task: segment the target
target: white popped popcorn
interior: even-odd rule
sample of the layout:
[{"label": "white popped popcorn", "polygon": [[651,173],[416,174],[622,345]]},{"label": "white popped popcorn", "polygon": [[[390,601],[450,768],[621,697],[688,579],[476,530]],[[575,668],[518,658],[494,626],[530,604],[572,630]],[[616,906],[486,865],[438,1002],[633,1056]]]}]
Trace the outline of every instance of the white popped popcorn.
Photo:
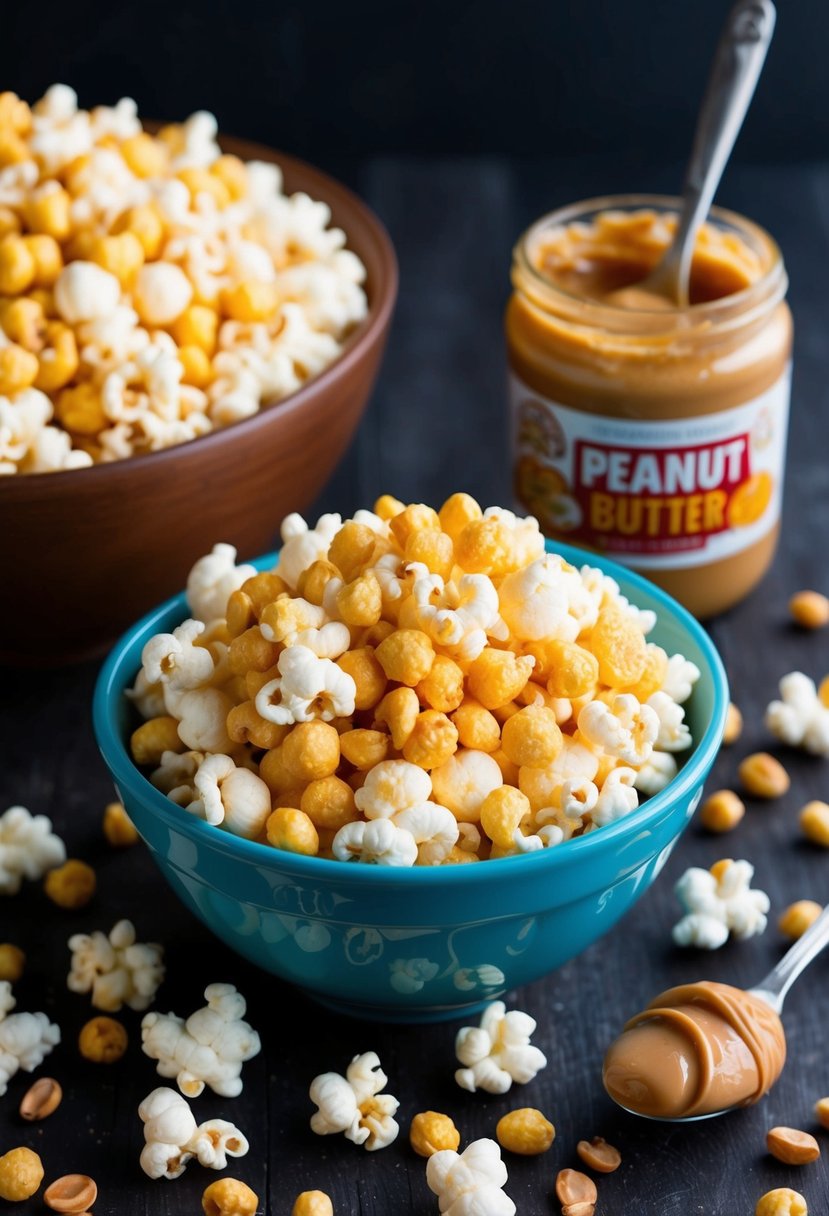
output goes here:
[{"label": "white popped popcorn", "polygon": [[647,797],[651,797],[664,789],[677,774],[678,770],[677,762],[671,753],[654,750],[646,762],[637,770],[634,784],[636,789]]},{"label": "white popped popcorn", "polygon": [[692,662],[680,654],[675,654],[669,657],[667,671],[662,683],[661,692],[679,704],[683,704],[690,696],[694,685],[700,678],[700,669]]},{"label": "white popped popcorn", "polygon": [[329,514],[321,516],[312,530],[301,516],[294,512],[285,518],[281,526],[282,545],[276,571],[290,587],[295,587],[302,573],[316,561],[324,558],[333,539],[342,526],[342,517],[338,514]]},{"label": "white popped popcorn", "polygon": [[655,749],[665,752],[676,752],[686,750],[693,744],[690,730],[684,719],[684,709],[664,691],[657,691],[648,698],[646,703],[656,714],[659,722],[657,735],[653,745]]},{"label": "white popped popcorn", "polygon": [[432,770],[431,777],[434,796],[461,821],[477,821],[480,817],[480,807],[489,792],[503,784],[503,775],[496,761],[489,755],[475,749],[465,749],[459,751],[442,765]]},{"label": "white popped popcorn", "polygon": [[379,1057],[372,1051],[353,1057],[344,1077],[334,1072],[327,1072],[316,1077],[310,1087],[310,1098],[318,1108],[310,1120],[312,1130],[319,1135],[342,1133],[354,1143],[372,1151],[386,1147],[396,1139],[400,1128],[394,1118],[400,1102],[391,1095],[383,1092],[388,1080],[380,1065]]},{"label": "white popped popcorn", "polygon": [[617,767],[611,771],[605,779],[591,814],[592,823],[599,828],[623,817],[638,807],[638,795],[635,787],[636,771],[626,767]]},{"label": "white popped popcorn", "polygon": [[159,1087],[147,1095],[137,1110],[143,1124],[145,1144],[140,1156],[140,1166],[148,1177],[174,1179],[181,1176],[190,1160],[196,1157],[202,1166],[218,1170],[226,1167],[228,1157],[237,1158],[244,1156],[250,1148],[247,1139],[235,1125],[224,1120],[209,1120],[197,1125],[189,1106],[179,1094],[167,1087]]},{"label": "white popped popcorn", "polygon": [[581,710],[578,717],[578,728],[581,735],[591,744],[630,765],[640,766],[649,759],[659,734],[660,720],[655,710],[649,704],[641,705],[633,694],[616,694],[610,706],[599,700],[592,701]]},{"label": "white popped popcorn", "polygon": [[198,751],[223,753],[232,750],[232,743],[227,732],[227,716],[233,705],[231,697],[221,689],[211,687],[190,689],[177,695],[171,700],[168,684],[165,699],[168,710],[178,718],[178,735],[187,748]]},{"label": "white popped popcorn", "polygon": [[346,824],[338,830],[332,842],[332,851],[336,859],[344,861],[357,860],[363,863],[387,866],[413,866],[418,858],[418,843],[410,832],[398,827],[392,819],[378,819],[366,822],[358,821]]},{"label": "white popped popcorn", "polygon": [[54,285],[55,307],[64,321],[71,323],[87,322],[106,317],[112,313],[119,304],[121,289],[117,278],[92,262],[77,261],[71,263],[61,271]]},{"label": "white popped popcorn", "polygon": [[355,803],[368,819],[388,819],[409,808],[415,807],[427,800],[432,792],[432,780],[427,772],[415,765],[402,760],[392,760],[379,763],[369,772],[363,785],[355,794]]},{"label": "white popped popcorn", "polygon": [[233,834],[252,839],[260,834],[271,811],[271,794],[265,782],[256,774],[246,768],[237,766],[231,757],[220,754],[212,754],[205,757],[194,774],[193,784],[199,797],[185,807],[188,811],[198,815],[214,826],[222,823]]},{"label": "white popped popcorn", "polygon": [[15,895],[19,890],[23,879],[38,880],[49,870],[61,865],[66,859],[66,851],[63,841],[53,832],[51,820],[43,815],[32,816],[28,810],[21,806],[13,806],[5,811],[0,818],[0,895]]},{"label": "white popped popcorn", "polygon": [[750,887],[755,868],[746,860],[724,860],[717,863],[709,870],[693,867],[686,870],[677,883],[674,891],[686,913],[672,930],[673,939],[678,945],[717,949],[725,943],[730,933],[740,941],[765,931],[770,902],[765,892]]},{"label": "white popped popcorn", "polygon": [[146,1010],[153,1001],[164,976],[163,947],[155,943],[138,943],[134,926],[128,919],[115,924],[108,936],[99,930],[89,934],[75,934],[69,940],[69,948],[72,952],[71,967],[67,980],[68,990],[78,993],[90,992],[93,1006],[108,1013],[117,1012],[124,1004],[136,1011]]},{"label": "white popped popcorn", "polygon": [[500,623],[499,594],[488,576],[481,574],[464,574],[457,581],[446,584],[440,576],[429,572],[427,567],[419,563],[412,563],[407,569],[414,576],[411,591],[415,607],[414,615],[418,627],[449,653],[464,661],[476,659],[486,645],[489,634],[496,630]]},{"label": "white popped popcorn", "polygon": [[494,1001],[484,1010],[479,1027],[465,1027],[458,1031],[455,1043],[456,1056],[463,1067],[455,1071],[455,1079],[460,1087],[474,1093],[478,1088],[496,1094],[507,1093],[514,1081],[522,1085],[533,1079],[547,1064],[547,1059],[539,1049],[529,1042],[536,1027],[536,1020],[518,1009],[507,1012],[504,1002]]},{"label": "white popped popcorn", "polygon": [[460,1155],[452,1149],[440,1150],[429,1157],[426,1168],[426,1177],[429,1187],[438,1197],[440,1212],[445,1216],[514,1216],[517,1207],[502,1189],[508,1179],[507,1169],[502,1160],[499,1145],[493,1140],[484,1138],[472,1142]]},{"label": "white popped popcorn", "polygon": [[354,712],[356,688],[353,678],[330,659],[320,658],[308,646],[292,645],[282,651],[277,663],[280,675],[263,686],[257,694],[255,700],[256,709],[260,716],[276,724],[286,724],[311,721],[317,718],[328,721],[336,717],[346,717]]},{"label": "white popped popcorn", "polygon": [[255,1056],[261,1049],[260,1037],[244,1019],[247,1003],[232,985],[216,983],[205,988],[207,1004],[184,1020],[172,1013],[165,1015],[154,1012],[147,1014],[142,1021],[142,1048],[145,1054],[157,1061],[157,1071],[161,1077],[174,1077],[181,1092],[191,1098],[198,1097],[206,1085],[220,1096],[236,1097],[242,1090],[241,1070],[243,1063]]},{"label": "white popped popcorn", "polygon": [[10,1012],[16,1004],[9,981],[0,981],[0,1097],[5,1095],[10,1079],[20,1070],[31,1072],[38,1068],[44,1059],[60,1041],[60,1030],[58,1026],[50,1022],[44,1013]]},{"label": "white popped popcorn", "polygon": [[147,685],[160,684],[178,690],[189,690],[205,684],[214,672],[214,659],[206,647],[195,645],[196,640],[204,633],[205,625],[203,621],[190,619],[177,626],[171,634],[163,633],[154,635],[145,645],[142,652],[142,672]]},{"label": "white popped popcorn", "polygon": [[578,635],[579,629],[576,620],[570,616],[568,578],[563,572],[561,559],[553,555],[546,555],[523,569],[509,574],[503,579],[498,592],[501,613],[514,636],[523,641],[532,641],[553,638],[571,641]]},{"label": "white popped popcorn", "polygon": [[187,580],[187,600],[188,606],[195,619],[208,623],[224,617],[229,596],[249,578],[255,576],[257,570],[251,564],[236,565],[237,548],[229,544],[219,543],[214,546],[210,553],[198,559],[189,572]]},{"label": "white popped popcorn", "polygon": [[814,682],[803,673],[795,671],[786,675],[779,681],[780,699],[772,701],[766,708],[764,720],[767,727],[779,740],[791,746],[798,747],[812,754],[825,756],[829,755],[829,708],[822,702]]}]

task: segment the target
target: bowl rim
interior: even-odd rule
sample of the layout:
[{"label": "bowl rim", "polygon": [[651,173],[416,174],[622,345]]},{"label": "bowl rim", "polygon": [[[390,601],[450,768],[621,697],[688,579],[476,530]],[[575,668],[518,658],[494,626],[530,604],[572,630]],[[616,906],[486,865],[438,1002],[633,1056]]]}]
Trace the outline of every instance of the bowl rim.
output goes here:
[{"label": "bowl rim", "polygon": [[[620,841],[646,827],[648,822],[703,781],[720,747],[729,701],[728,680],[721,658],[703,626],[669,594],[639,574],[597,554],[568,545],[546,541],[548,551],[560,553],[573,564],[594,564],[621,584],[623,593],[643,591],[658,601],[660,611],[672,617],[692,638],[703,654],[712,677],[714,701],[708,725],[682,768],[666,787],[629,814],[595,832],[567,841],[566,848],[548,848],[527,854],[488,860],[485,865],[393,867],[351,864],[330,859],[294,854],[231,834],[188,813],[157,790],[133,762],[115,722],[116,700],[135,677],[133,652],[139,641],[145,642],[167,618],[186,619],[186,595],[182,591],[149,612],[121,636],[105,660],[97,678],[93,698],[93,728],[100,752],[117,785],[144,803],[167,827],[188,837],[197,845],[229,854],[237,861],[273,868],[304,880],[363,882],[369,885],[409,883],[415,886],[440,886],[449,881],[470,885],[521,873],[526,866],[547,867],[551,872],[586,853],[597,855],[613,849]],[[277,551],[259,557],[253,563],[259,570],[273,567]]]},{"label": "bowl rim", "polygon": [[[51,487],[57,497],[70,486],[88,485],[91,477],[116,482],[138,466],[163,473],[165,464],[197,445],[200,452],[244,431],[245,435],[267,426],[276,412],[290,414],[303,408],[313,396],[332,387],[361,359],[365,350],[381,337],[388,323],[397,298],[399,283],[399,268],[395,249],[385,225],[369,205],[344,183],[311,163],[263,144],[220,133],[219,140],[230,147],[243,146],[250,152],[267,152],[278,167],[307,176],[321,184],[324,194],[317,201],[346,206],[359,217],[377,248],[382,270],[368,304],[367,316],[345,337],[342,349],[333,361],[293,392],[275,401],[263,403],[255,414],[187,441],[153,452],[142,453],[125,459],[73,469],[0,478],[0,501],[31,497],[31,487]],[[351,248],[349,232],[344,229],[347,249]]]}]

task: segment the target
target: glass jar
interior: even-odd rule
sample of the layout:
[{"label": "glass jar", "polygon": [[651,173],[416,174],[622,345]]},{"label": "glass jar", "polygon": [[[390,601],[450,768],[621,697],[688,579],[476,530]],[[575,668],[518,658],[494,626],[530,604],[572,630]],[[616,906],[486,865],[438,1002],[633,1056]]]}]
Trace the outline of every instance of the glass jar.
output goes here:
[{"label": "glass jar", "polygon": [[679,200],[658,196],[617,196],[582,202],[554,212],[533,225],[515,245],[512,269],[513,292],[506,311],[515,492],[521,506],[537,516],[546,534],[603,553],[646,574],[700,616],[710,616],[736,603],[760,580],[773,558],[779,530],[789,399],[792,323],[786,299],[787,278],[779,248],[764,230],[739,215],[714,207],[695,247],[690,305],[681,309],[654,297],[629,303],[625,285],[642,280],[661,257],[672,236]]}]

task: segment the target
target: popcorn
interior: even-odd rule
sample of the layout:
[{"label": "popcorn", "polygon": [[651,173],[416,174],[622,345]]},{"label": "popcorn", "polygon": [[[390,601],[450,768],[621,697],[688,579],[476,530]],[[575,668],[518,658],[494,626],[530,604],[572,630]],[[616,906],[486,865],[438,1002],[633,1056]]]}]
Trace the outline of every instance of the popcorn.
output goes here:
[{"label": "popcorn", "polygon": [[357,808],[364,813],[368,820],[391,819],[399,813],[426,802],[432,791],[432,779],[424,770],[403,760],[392,760],[379,763],[368,773],[365,783],[354,795]]},{"label": "popcorn", "polygon": [[683,704],[690,696],[694,685],[699,679],[701,674],[699,668],[692,662],[686,659],[680,653],[669,657],[667,671],[660,691],[679,704]]},{"label": "popcorn", "polygon": [[60,1028],[50,1022],[44,1013],[8,1013],[17,1004],[12,994],[10,981],[0,981],[0,1098],[6,1094],[9,1080],[20,1070],[31,1072],[38,1068],[48,1054],[60,1041]]},{"label": "popcorn", "polygon": [[829,755],[829,709],[821,700],[814,682],[801,672],[793,672],[781,678],[779,685],[781,699],[772,701],[767,707],[764,719],[766,726],[780,741],[813,754],[825,756]]},{"label": "popcorn", "polygon": [[494,1094],[507,1093],[514,1081],[521,1084],[531,1081],[547,1063],[545,1055],[529,1041],[536,1028],[535,1019],[517,1009],[507,1013],[505,1003],[495,1000],[484,1010],[479,1027],[465,1027],[458,1031],[455,1044],[456,1055],[463,1067],[456,1071],[455,1079],[460,1087],[471,1092],[481,1089]]},{"label": "popcorn", "polygon": [[187,1102],[173,1090],[166,1087],[160,1087],[148,1094],[137,1110],[143,1124],[145,1144],[140,1156],[140,1166],[148,1177],[174,1179],[181,1176],[190,1160],[195,1156],[202,1166],[218,1170],[226,1168],[228,1157],[239,1158],[249,1151],[248,1141],[235,1125],[224,1120],[214,1119],[197,1125]]},{"label": "popcorn", "polygon": [[730,933],[740,941],[765,931],[770,902],[765,892],[749,887],[755,868],[747,861],[718,861],[709,871],[694,867],[687,869],[676,885],[675,892],[686,914],[673,928],[672,935],[677,945],[716,949],[725,943]]},{"label": "popcorn", "polygon": [[489,793],[503,784],[503,777],[497,762],[486,753],[472,749],[459,749],[451,759],[431,772],[432,787],[435,797],[461,821],[474,822],[479,818],[481,806]]},{"label": "popcorn", "polygon": [[501,612],[512,634],[521,641],[529,641],[554,638],[573,641],[579,632],[577,621],[569,616],[569,601],[567,578],[564,574],[561,559],[553,555],[545,555],[523,569],[507,575],[501,583],[498,593]]},{"label": "popcorn", "polygon": [[653,796],[661,791],[677,775],[678,767],[675,759],[670,753],[654,750],[648,759],[637,771],[634,783],[636,789],[648,797]]},{"label": "popcorn", "polygon": [[72,954],[70,971],[67,980],[69,990],[76,993],[91,992],[91,1005],[106,1012],[117,1012],[124,1004],[137,1011],[144,1011],[151,1004],[164,977],[163,949],[160,945],[136,943],[135,927],[128,919],[116,923],[108,936],[99,931],[90,934],[74,934],[68,942]]},{"label": "popcorn", "polygon": [[211,553],[199,559],[192,568],[187,578],[187,603],[195,619],[208,623],[223,618],[230,594],[257,573],[255,567],[248,564],[235,565],[237,552],[234,546],[220,543],[213,546]]},{"label": "popcorn", "polygon": [[336,717],[346,717],[354,713],[356,688],[353,678],[329,659],[319,658],[308,646],[294,645],[286,648],[280,656],[277,665],[281,675],[262,687],[255,697],[255,709],[266,720],[279,724],[286,724],[311,721],[317,717],[326,722]]},{"label": "popcorn", "polygon": [[14,895],[19,891],[23,877],[35,882],[49,870],[62,864],[66,859],[66,850],[63,842],[52,830],[52,822],[44,815],[32,816],[28,810],[21,806],[15,806],[6,810],[0,818],[0,895]]},{"label": "popcorn", "polygon": [[175,690],[187,690],[196,688],[208,681],[213,674],[215,664],[209,649],[193,644],[205,631],[205,622],[191,619],[184,622],[175,629],[172,634],[157,634],[146,643],[142,652],[142,674],[147,687],[159,684]]},{"label": "popcorn", "polygon": [[633,769],[625,767],[617,767],[609,773],[603,784],[591,813],[592,823],[599,828],[613,822],[636,809],[638,805],[638,794],[634,786],[637,774]]},{"label": "popcorn", "polygon": [[502,1189],[508,1178],[507,1170],[502,1160],[499,1145],[491,1139],[484,1138],[472,1142],[461,1154],[451,1149],[444,1149],[432,1154],[427,1161],[426,1177],[429,1188],[438,1196],[440,1212],[447,1216],[514,1216],[517,1207]]},{"label": "popcorn", "polygon": [[332,540],[343,524],[339,514],[330,514],[321,516],[314,528],[310,530],[302,517],[295,513],[284,518],[280,531],[283,544],[275,570],[291,588],[295,588],[302,573],[316,561],[325,557]]},{"label": "popcorn", "polygon": [[684,721],[684,712],[681,706],[664,691],[658,691],[650,696],[646,703],[656,714],[659,722],[657,735],[653,746],[663,752],[673,752],[687,750],[692,744],[690,729]]},{"label": "popcorn", "polygon": [[589,743],[628,764],[639,766],[648,760],[659,735],[660,720],[655,709],[649,705],[641,705],[633,694],[616,694],[610,706],[601,701],[592,701],[581,710],[578,717],[579,732]]},{"label": "popcorn", "polygon": [[419,629],[450,653],[463,660],[476,659],[487,644],[487,635],[501,624],[499,612],[499,596],[491,580],[484,574],[465,574],[455,583],[445,584],[441,576],[429,572],[428,567],[415,562],[407,568],[414,576],[411,592],[415,605],[415,620]]},{"label": "popcorn", "polygon": [[334,857],[343,861],[355,859],[363,863],[388,866],[413,866],[418,858],[418,845],[412,833],[399,827],[390,819],[381,819],[367,822],[359,821],[346,824],[335,835],[331,846]]},{"label": "popcorn", "polygon": [[240,1075],[243,1063],[259,1053],[261,1046],[258,1034],[243,1020],[247,1008],[244,999],[231,984],[214,983],[205,988],[206,1006],[196,1011],[185,1021],[172,1013],[165,1015],[154,1012],[147,1014],[142,1021],[142,1049],[147,1056],[157,1061],[157,1071],[161,1077],[174,1077],[181,1092],[191,1098],[198,1097],[206,1085],[223,1097],[237,1097],[243,1087]]},{"label": "popcorn", "polygon": [[260,834],[271,811],[271,794],[265,782],[247,768],[238,767],[230,757],[222,754],[205,756],[194,774],[193,783],[199,797],[187,806],[187,810],[198,815],[214,826],[223,823],[233,834],[252,839]]},{"label": "popcorn", "polygon": [[386,1147],[396,1139],[400,1128],[393,1117],[400,1103],[392,1095],[382,1093],[388,1079],[380,1066],[379,1056],[372,1051],[353,1057],[344,1077],[334,1072],[323,1073],[314,1079],[309,1090],[310,1098],[318,1108],[310,1120],[312,1130],[318,1135],[342,1133],[355,1144],[362,1145],[370,1152]]},{"label": "popcorn", "polygon": [[54,296],[55,306],[62,319],[73,324],[104,318],[111,314],[119,304],[121,289],[117,278],[92,262],[72,262],[62,270],[54,286]]}]

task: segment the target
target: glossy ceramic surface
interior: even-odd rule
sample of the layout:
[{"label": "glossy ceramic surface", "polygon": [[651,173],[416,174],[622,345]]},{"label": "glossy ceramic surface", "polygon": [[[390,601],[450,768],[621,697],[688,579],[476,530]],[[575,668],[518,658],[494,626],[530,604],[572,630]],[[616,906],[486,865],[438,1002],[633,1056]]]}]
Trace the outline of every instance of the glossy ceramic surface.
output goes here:
[{"label": "glossy ceramic surface", "polygon": [[[728,703],[727,681],[720,659],[702,627],[660,589],[615,564],[564,545],[555,548],[576,565],[588,560],[613,576],[633,602],[657,612],[659,622],[649,638],[697,663],[702,674],[686,710],[696,746],[672,784],[636,811],[612,825],[561,846],[528,855],[472,865],[392,870],[288,854],[235,837],[194,818],[160,794],[133,764],[124,744],[136,720],[123,692],[134,680],[143,646],[154,633],[171,629],[188,614],[183,595],[172,599],[144,618],[120,640],[102,668],[95,694],[94,721],[97,740],[123,802],[163,874],[185,905],[228,945],[249,960],[340,1009],[370,1019],[413,1021],[454,1017],[560,966],[609,930],[658,875],[695,808],[720,742]],[[272,554],[256,564],[267,569],[275,560]]]},{"label": "glossy ceramic surface", "polygon": [[[132,620],[181,586],[192,563],[219,539],[236,545],[243,560],[273,544],[283,515],[312,503],[346,449],[367,404],[380,363],[397,293],[397,261],[384,227],[365,204],[342,185],[315,168],[253,143],[222,139],[225,150],[280,164],[288,194],[300,190],[330,205],[333,223],[346,231],[349,246],[366,266],[369,315],[350,335],[339,358],[295,393],[249,418],[195,440],[154,453],[86,469],[38,475],[0,477],[0,569],[13,572],[15,594],[0,595],[0,662],[50,664],[102,652]],[[53,611],[57,595],[61,611]]]}]

